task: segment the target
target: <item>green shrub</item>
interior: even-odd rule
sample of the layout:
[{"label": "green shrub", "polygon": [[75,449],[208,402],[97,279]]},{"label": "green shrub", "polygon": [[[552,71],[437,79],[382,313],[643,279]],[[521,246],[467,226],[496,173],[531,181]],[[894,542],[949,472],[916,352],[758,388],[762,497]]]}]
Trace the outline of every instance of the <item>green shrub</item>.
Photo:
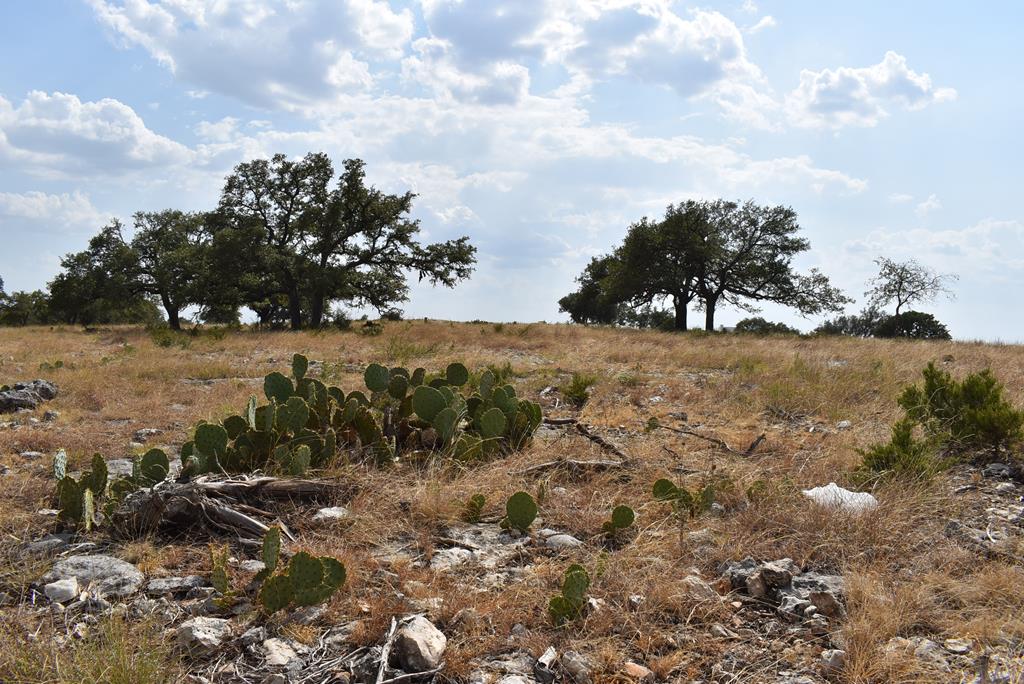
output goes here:
[{"label": "green shrub", "polygon": [[578,373],[573,373],[571,380],[568,384],[560,387],[560,391],[567,401],[577,407],[582,407],[589,398],[590,392],[590,388],[596,384],[598,380],[596,376],[588,374]]},{"label": "green shrub", "polygon": [[885,317],[875,326],[872,333],[874,337],[883,338],[903,338],[916,339],[947,340],[951,339],[948,329],[931,314],[914,311],[908,311],[897,315]]},{"label": "green shrub", "polygon": [[741,333],[761,336],[774,335],[799,335],[800,331],[782,323],[770,322],[761,317],[753,317],[740,320],[735,327],[735,333]]},{"label": "green shrub", "polygon": [[947,372],[937,369],[933,362],[923,371],[924,385],[906,387],[897,401],[906,413],[907,418],[922,426],[927,434],[938,438],[952,449],[990,448],[996,450],[1016,444],[1024,435],[1024,412],[1015,409],[1003,396],[1003,387],[987,369],[967,376],[961,381],[957,381]]},{"label": "green shrub", "polygon": [[587,597],[586,593],[590,584],[590,577],[586,570],[581,565],[573,564],[564,573],[561,592],[550,599],[549,604],[549,614],[555,626],[560,626],[583,615],[587,606]]}]

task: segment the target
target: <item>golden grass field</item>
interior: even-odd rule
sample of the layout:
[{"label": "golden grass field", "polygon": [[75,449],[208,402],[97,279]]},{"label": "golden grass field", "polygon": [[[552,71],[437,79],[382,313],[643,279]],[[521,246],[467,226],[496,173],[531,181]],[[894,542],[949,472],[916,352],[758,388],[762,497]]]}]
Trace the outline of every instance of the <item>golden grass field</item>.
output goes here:
[{"label": "golden grass field", "polygon": [[[1017,406],[1024,405],[1024,347],[992,344],[659,333],[563,325],[426,322],[385,322],[383,334],[255,332],[176,337],[166,348],[140,327],[85,332],[75,328],[0,329],[0,383],[43,377],[59,385],[60,395],[39,410],[57,409],[58,420],[0,429],[0,534],[0,589],[16,599],[47,565],[18,551],[21,544],[54,529],[55,521],[36,512],[54,506],[49,455],[64,447],[73,466],[82,467],[95,451],[111,459],[130,455],[132,434],[141,427],[164,430],[149,443],[179,447],[197,421],[236,413],[272,370],[286,371],[295,351],[318,363],[310,373],[347,390],[362,388],[362,367],[371,362],[439,370],[455,359],[472,368],[511,364],[518,393],[537,401],[543,388],[567,384],[573,371],[597,376],[590,399],[579,412],[550,393],[540,399],[547,416],[575,416],[626,452],[629,467],[599,473],[554,469],[522,473],[529,466],[561,458],[608,458],[594,443],[570,433],[539,438],[525,451],[469,468],[440,463],[401,464],[388,470],[362,463],[340,464],[323,474],[355,485],[349,522],[329,529],[308,524],[308,510],[285,510],[280,514],[300,537],[299,547],[337,556],[348,566],[349,582],[330,602],[326,624],[354,623],[353,644],[380,644],[392,616],[415,611],[416,599],[441,598],[441,607],[431,617],[450,639],[441,681],[466,681],[478,658],[520,648],[539,656],[549,645],[590,655],[598,681],[629,681],[620,674],[627,659],[647,665],[659,681],[712,681],[713,667],[729,652],[762,653],[735,681],[768,682],[782,666],[810,667],[824,644],[812,639],[757,635],[758,615],[745,606],[696,604],[678,592],[678,581],[692,567],[713,583],[724,560],[791,558],[803,566],[846,576],[849,612],[833,637],[847,652],[847,666],[832,682],[962,681],[956,672],[941,680],[913,657],[884,649],[891,637],[966,638],[985,648],[1024,639],[1024,567],[1006,558],[984,557],[942,534],[947,522],[975,503],[952,495],[951,473],[930,481],[882,483],[873,491],[882,505],[859,517],[809,506],[799,489],[835,482],[850,486],[859,448],[887,438],[900,388],[915,381],[929,360],[958,374],[992,368]],[[174,651],[163,625],[103,617],[86,638],[58,647],[49,636],[66,629],[62,617],[18,603],[0,609],[0,682],[183,682],[193,665]],[[544,487],[543,526],[568,532],[589,543],[564,555],[539,555],[520,580],[495,590],[474,591],[482,579],[472,570],[433,571],[410,562],[384,561],[374,551],[401,545],[428,560],[471,494],[485,494],[488,514],[497,515],[512,492]],[[111,544],[111,552],[132,562],[150,577],[208,572],[207,539],[153,539]],[[665,504],[651,501],[650,485],[661,476],[695,485],[712,473],[730,478],[736,490],[722,494],[727,513],[679,523]],[[608,606],[579,623],[556,629],[547,617],[546,604],[572,561],[593,569],[590,593]],[[599,543],[602,522],[619,502],[632,505],[638,513],[636,539],[610,552]],[[743,449],[763,432],[766,439],[750,457],[728,454],[709,442],[663,430],[644,431],[649,417],[674,426],[685,411],[689,427]],[[749,484],[766,480],[769,494],[754,505],[739,505]],[[686,533],[707,528],[713,543],[697,546]],[[311,638],[312,627],[285,627],[298,640]],[[46,458],[25,460],[25,451],[42,451]],[[473,607],[480,620],[460,619]],[[108,544],[101,528],[90,537]]]}]

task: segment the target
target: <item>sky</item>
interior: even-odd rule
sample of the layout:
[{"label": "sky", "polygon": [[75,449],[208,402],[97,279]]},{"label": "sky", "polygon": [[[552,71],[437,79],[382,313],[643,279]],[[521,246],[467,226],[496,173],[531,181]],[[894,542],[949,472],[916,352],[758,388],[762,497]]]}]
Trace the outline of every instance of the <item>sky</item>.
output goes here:
[{"label": "sky", "polygon": [[[914,258],[942,273],[956,273],[956,299],[917,306],[948,324],[955,338],[1024,341],[1019,299],[1024,290],[1024,213],[1020,206],[1024,89],[1019,87],[1024,3],[745,1],[697,4],[656,0],[264,0],[41,0],[3,3],[0,13],[0,270],[7,291],[42,288],[59,270],[60,256],[84,248],[90,236],[114,216],[127,221],[134,211],[214,208],[226,173],[243,160],[326,151],[339,169],[344,158],[364,158],[369,182],[387,191],[419,193],[413,209],[428,242],[468,235],[479,250],[473,277],[450,291],[417,285],[404,309],[409,317],[518,321],[567,320],[556,305],[590,258],[618,245],[630,224],[681,200],[726,198],[792,206],[812,249],[797,260],[801,269],[819,267],[861,307],[875,257]],[[768,305],[760,315],[808,330],[819,321]],[[730,325],[748,313],[724,309],[716,322]]]}]

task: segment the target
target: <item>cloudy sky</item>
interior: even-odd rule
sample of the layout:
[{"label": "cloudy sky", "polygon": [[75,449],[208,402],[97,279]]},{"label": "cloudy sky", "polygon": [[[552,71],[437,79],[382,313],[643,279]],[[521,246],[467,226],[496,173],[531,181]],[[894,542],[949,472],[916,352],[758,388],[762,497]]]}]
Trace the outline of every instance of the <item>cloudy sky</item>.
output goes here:
[{"label": "cloudy sky", "polygon": [[[80,249],[104,222],[140,210],[213,208],[226,172],[240,160],[324,150],[334,158],[363,157],[372,183],[389,190],[419,192],[416,211],[429,240],[469,235],[478,247],[479,267],[471,280],[450,291],[415,288],[407,314],[457,319],[564,320],[556,304],[588,259],[618,243],[629,223],[686,198],[741,198],[793,206],[813,247],[800,266],[819,266],[859,301],[876,256],[913,257],[941,271],[959,273],[958,300],[927,306],[961,338],[1024,340],[1018,300],[1024,289],[1024,211],[1020,208],[1023,104],[1019,34],[1024,6],[1016,1],[971,4],[743,0],[695,5],[667,0],[88,0],[4,2],[0,26],[0,272],[9,290],[41,288],[58,271],[60,255]],[[815,323],[769,307],[764,315],[808,329]],[[745,314],[725,311],[718,320],[728,325]]]}]

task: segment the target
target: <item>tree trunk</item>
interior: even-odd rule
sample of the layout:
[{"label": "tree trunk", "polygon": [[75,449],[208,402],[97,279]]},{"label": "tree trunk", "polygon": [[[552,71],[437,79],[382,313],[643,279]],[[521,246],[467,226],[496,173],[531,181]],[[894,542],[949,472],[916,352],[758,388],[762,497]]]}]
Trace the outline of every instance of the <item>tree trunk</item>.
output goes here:
[{"label": "tree trunk", "polygon": [[711,332],[715,330],[714,323],[715,310],[717,302],[717,299],[707,299],[705,302],[705,330]]},{"label": "tree trunk", "polygon": [[312,295],[310,315],[310,326],[314,329],[319,329],[322,324],[325,306],[325,296],[318,291]]},{"label": "tree trunk", "polygon": [[680,297],[676,297],[674,300],[674,308],[675,312],[674,329],[680,331],[687,331],[687,302]]},{"label": "tree trunk", "polygon": [[291,330],[299,330],[303,327],[301,307],[301,297],[297,285],[292,284],[289,288],[288,295],[288,304],[290,323]]},{"label": "tree trunk", "polygon": [[166,313],[170,329],[177,331],[181,330],[179,312],[178,307],[173,304],[169,297],[165,294],[161,293],[161,301]]}]

